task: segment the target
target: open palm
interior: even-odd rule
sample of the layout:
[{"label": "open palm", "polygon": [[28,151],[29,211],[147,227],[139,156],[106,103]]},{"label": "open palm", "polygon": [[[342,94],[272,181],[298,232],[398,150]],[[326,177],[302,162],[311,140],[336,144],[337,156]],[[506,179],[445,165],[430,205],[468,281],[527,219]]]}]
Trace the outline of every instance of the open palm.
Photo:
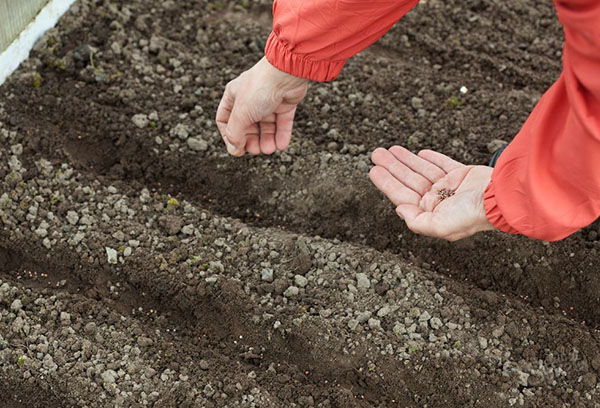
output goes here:
[{"label": "open palm", "polygon": [[370,177],[373,182],[396,206],[396,211],[405,221],[407,225],[413,232],[429,236],[455,241],[470,236],[480,231],[495,229],[486,217],[483,202],[483,196],[486,188],[490,181],[493,168],[485,166],[466,166],[442,154],[428,150],[421,151],[417,156],[401,146],[395,146],[387,150],[379,147],[372,153],[372,160],[376,166],[370,171]]}]

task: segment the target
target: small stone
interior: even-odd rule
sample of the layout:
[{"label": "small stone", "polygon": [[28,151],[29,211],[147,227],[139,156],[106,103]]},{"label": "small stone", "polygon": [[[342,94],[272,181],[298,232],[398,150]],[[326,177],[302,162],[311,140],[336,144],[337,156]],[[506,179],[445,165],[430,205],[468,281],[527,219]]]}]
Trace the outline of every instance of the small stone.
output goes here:
[{"label": "small stone", "polygon": [[11,310],[17,312],[21,310],[23,305],[20,299],[15,299],[11,304]]},{"label": "small stone", "polygon": [[204,151],[208,150],[208,143],[205,141],[199,138],[192,138],[194,137],[187,139],[187,143],[190,149],[194,150],[195,151]]},{"label": "small stone", "polygon": [[209,364],[206,360],[203,359],[199,361],[199,366],[201,370],[205,370],[205,371],[209,369],[210,365]]},{"label": "small stone", "polygon": [[72,225],[76,225],[77,224],[79,220],[79,216],[77,212],[71,210],[67,212],[66,218],[68,222]]},{"label": "small stone", "polygon": [[210,397],[214,395],[215,391],[213,387],[209,384],[206,384],[203,390],[203,393],[208,397]]},{"label": "small stone", "polygon": [[583,374],[582,381],[583,385],[587,388],[591,388],[596,386],[597,381],[597,377],[595,373],[590,372],[584,375]]},{"label": "small stone", "polygon": [[504,333],[504,327],[502,326],[500,326],[492,330],[492,336],[496,338],[500,338]]},{"label": "small stone", "polygon": [[492,141],[487,144],[488,151],[491,153],[493,153],[497,151],[498,149],[507,144],[507,142],[503,140],[499,139],[493,139]]},{"label": "small stone", "polygon": [[484,337],[478,337],[478,341],[481,348],[482,349],[484,350],[487,349],[488,345],[488,340]]},{"label": "small stone", "polygon": [[156,374],[156,370],[150,367],[149,367],[144,371],[144,375],[147,377],[145,378],[153,378]]},{"label": "small stone", "polygon": [[381,308],[380,308],[377,313],[377,316],[382,318],[383,317],[387,316],[391,311],[391,309],[389,306],[385,306]]},{"label": "small stone", "polygon": [[275,293],[279,295],[284,293],[284,291],[288,288],[289,284],[287,280],[279,278],[280,279],[275,279],[273,282],[273,289]]},{"label": "small stone", "polygon": [[106,384],[113,384],[116,382],[117,376],[118,378],[117,373],[113,370],[105,370],[101,375],[102,381]]},{"label": "small stone", "polygon": [[51,371],[55,371],[58,367],[58,365],[54,362],[53,358],[50,354],[46,354],[43,359],[42,364],[42,365],[46,370]]},{"label": "small stone", "polygon": [[143,336],[142,336],[137,339],[137,344],[141,347],[147,347],[153,344],[153,340],[147,337]]},{"label": "small stone", "polygon": [[169,235],[175,235],[180,232],[183,226],[183,221],[179,217],[173,216],[163,216],[159,218],[159,223],[165,230]]},{"label": "small stone", "polygon": [[177,124],[175,127],[170,130],[169,134],[173,137],[177,137],[182,140],[186,140],[188,137],[190,133],[190,129],[187,125],[183,124]]},{"label": "small stone", "polygon": [[22,144],[18,143],[19,144],[12,145],[11,148],[11,152],[16,156],[18,156],[22,154],[23,152],[23,148]]},{"label": "small stone", "polygon": [[359,324],[359,322],[355,319],[350,319],[348,322],[348,326],[351,330],[355,331]]},{"label": "small stone", "polygon": [[60,320],[62,325],[65,326],[69,325],[71,322],[71,316],[69,313],[65,312],[61,312],[60,315]]},{"label": "small stone", "polygon": [[93,322],[88,322],[84,327],[84,332],[89,335],[91,335],[95,334],[96,330],[96,324]]},{"label": "small stone", "polygon": [[430,320],[431,319],[431,315],[426,311],[424,311],[419,317],[419,321],[422,322],[426,322]]},{"label": "small stone", "polygon": [[134,124],[139,128],[144,128],[148,126],[149,122],[147,115],[143,114],[136,114],[131,119]]},{"label": "small stone", "polygon": [[366,274],[362,273],[358,273],[356,276],[357,282],[357,287],[358,289],[362,289],[364,290],[370,288],[371,283],[369,279]]},{"label": "small stone", "polygon": [[193,224],[189,224],[184,226],[183,226],[181,230],[182,233],[188,235],[193,235],[194,233],[194,228]]},{"label": "small stone", "polygon": [[371,318],[368,321],[369,328],[373,330],[382,330],[380,322],[381,323],[379,319]]},{"label": "small stone", "polygon": [[429,323],[432,328],[432,329],[436,330],[441,328],[443,324],[441,320],[442,319],[436,318],[438,317],[434,317],[430,319]]},{"label": "small stone", "polygon": [[371,318],[372,314],[370,311],[364,311],[366,312],[362,312],[357,315],[356,318],[359,323],[363,323],[368,321]]},{"label": "small stone", "polygon": [[600,371],[600,353],[598,354],[596,354],[592,359],[591,364],[594,369],[598,371]]},{"label": "small stone", "polygon": [[117,264],[118,261],[117,252],[116,250],[109,247],[105,247],[106,252],[107,256],[107,260],[109,264]]},{"label": "small stone", "polygon": [[423,101],[422,99],[417,97],[413,97],[412,99],[411,97],[411,104],[414,109],[418,110],[423,108]]},{"label": "small stone", "polygon": [[123,256],[127,257],[131,255],[132,253],[132,248],[130,247],[126,247],[123,252]]},{"label": "small stone", "polygon": [[297,286],[302,287],[306,287],[308,283],[308,279],[301,275],[295,275],[294,279]]},{"label": "small stone", "polygon": [[274,278],[274,273],[273,269],[269,268],[263,268],[261,272],[261,280],[267,282],[273,282]]},{"label": "small stone", "polygon": [[294,297],[298,295],[299,293],[299,288],[295,286],[289,286],[285,291],[283,294],[285,297]]},{"label": "small stone", "polygon": [[464,86],[462,86],[459,91],[460,91],[461,94],[466,94],[468,92],[468,88]]}]

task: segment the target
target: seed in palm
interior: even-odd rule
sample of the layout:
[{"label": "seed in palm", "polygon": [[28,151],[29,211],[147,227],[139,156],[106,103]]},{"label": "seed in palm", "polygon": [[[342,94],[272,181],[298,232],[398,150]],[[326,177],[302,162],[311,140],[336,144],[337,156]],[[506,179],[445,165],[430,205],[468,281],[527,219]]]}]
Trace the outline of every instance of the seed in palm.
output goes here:
[{"label": "seed in palm", "polygon": [[446,189],[442,189],[438,191],[438,196],[440,199],[440,201],[442,201],[454,195],[455,193],[455,191],[454,190]]}]

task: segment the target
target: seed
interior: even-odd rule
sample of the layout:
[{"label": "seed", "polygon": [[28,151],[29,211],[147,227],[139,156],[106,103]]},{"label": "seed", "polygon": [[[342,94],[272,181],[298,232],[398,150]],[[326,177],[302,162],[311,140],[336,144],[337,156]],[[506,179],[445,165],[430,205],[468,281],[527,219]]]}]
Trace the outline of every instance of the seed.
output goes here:
[{"label": "seed", "polygon": [[443,200],[452,196],[456,193],[455,192],[454,190],[444,189],[442,189],[438,191],[438,196],[440,199],[440,201],[444,201]]}]

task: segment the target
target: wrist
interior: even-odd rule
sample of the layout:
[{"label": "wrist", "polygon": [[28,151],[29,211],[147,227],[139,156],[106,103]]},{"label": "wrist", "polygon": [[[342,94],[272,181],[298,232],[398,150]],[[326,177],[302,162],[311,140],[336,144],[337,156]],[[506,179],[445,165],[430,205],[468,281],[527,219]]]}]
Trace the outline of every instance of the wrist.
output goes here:
[{"label": "wrist", "polygon": [[275,88],[284,92],[306,86],[310,81],[307,79],[295,76],[280,70],[271,64],[265,56],[257,64],[263,68],[261,71],[267,76],[270,83],[274,84]]}]

